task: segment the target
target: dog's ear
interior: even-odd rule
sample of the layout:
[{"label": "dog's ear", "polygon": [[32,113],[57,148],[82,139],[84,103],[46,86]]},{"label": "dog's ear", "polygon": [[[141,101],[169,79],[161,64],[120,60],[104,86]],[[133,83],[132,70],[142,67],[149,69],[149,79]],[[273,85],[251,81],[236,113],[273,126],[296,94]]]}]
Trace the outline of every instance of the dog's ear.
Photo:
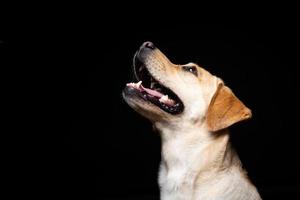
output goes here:
[{"label": "dog's ear", "polygon": [[222,129],[226,128],[233,124],[243,120],[249,119],[252,115],[251,110],[244,105],[233,93],[229,88],[222,83],[219,83],[217,90],[214,95],[212,99],[208,108],[206,121],[209,129],[210,131],[215,132]]}]

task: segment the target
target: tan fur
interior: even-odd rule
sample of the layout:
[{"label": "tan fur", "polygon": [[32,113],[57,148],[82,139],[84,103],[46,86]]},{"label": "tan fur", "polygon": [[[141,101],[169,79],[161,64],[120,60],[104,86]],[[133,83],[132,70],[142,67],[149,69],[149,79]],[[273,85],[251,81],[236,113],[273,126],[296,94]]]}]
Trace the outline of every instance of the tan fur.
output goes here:
[{"label": "tan fur", "polygon": [[[225,86],[222,80],[195,64],[191,63],[184,65],[178,65],[171,63],[165,55],[157,48],[147,52],[147,54],[142,54],[146,45],[142,45],[138,53],[143,55],[143,61],[149,72],[159,83],[172,90],[182,101],[184,105],[184,110],[181,114],[173,115],[163,111],[158,107],[146,101],[136,98],[124,95],[124,98],[130,106],[153,123],[154,128],[159,131],[162,139],[162,159],[159,174],[159,182],[162,200],[257,200],[261,199],[256,189],[251,183],[242,167],[238,156],[230,145],[228,127],[233,124],[251,117],[251,112],[233,93],[227,86]],[[182,70],[182,66],[196,66],[198,71],[198,77]]]},{"label": "tan fur", "polygon": [[210,131],[217,131],[226,128],[235,123],[243,120],[248,119],[252,116],[250,109],[249,109],[233,94],[231,90],[222,83],[219,86],[217,91],[211,102],[211,103],[208,109],[207,116],[207,121],[208,127]]}]

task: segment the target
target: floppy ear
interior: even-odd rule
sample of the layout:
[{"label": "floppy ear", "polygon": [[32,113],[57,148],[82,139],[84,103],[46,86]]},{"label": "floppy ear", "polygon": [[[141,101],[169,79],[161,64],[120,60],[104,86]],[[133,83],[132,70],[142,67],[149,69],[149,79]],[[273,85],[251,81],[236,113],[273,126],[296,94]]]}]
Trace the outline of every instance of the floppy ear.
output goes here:
[{"label": "floppy ear", "polygon": [[207,112],[207,116],[206,120],[209,130],[213,132],[226,128],[233,124],[243,120],[249,119],[252,115],[251,110],[244,105],[233,93],[229,88],[222,83],[220,83],[216,92],[211,101]]}]

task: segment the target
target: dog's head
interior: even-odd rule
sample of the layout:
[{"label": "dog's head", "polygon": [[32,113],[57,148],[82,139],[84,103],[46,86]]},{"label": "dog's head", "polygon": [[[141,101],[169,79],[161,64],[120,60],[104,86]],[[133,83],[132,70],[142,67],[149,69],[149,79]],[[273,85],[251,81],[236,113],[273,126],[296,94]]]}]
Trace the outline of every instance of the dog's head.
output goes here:
[{"label": "dog's head", "polygon": [[228,87],[224,85],[223,81],[197,65],[193,63],[182,65],[173,64],[163,53],[150,42],[145,42],[136,53],[133,60],[134,72],[138,82],[136,83],[128,83],[123,92],[123,96],[126,102],[134,109],[142,115],[154,122],[173,123],[188,123],[207,126],[210,131],[217,131],[225,128],[239,121],[247,119],[251,117],[251,112],[232,92]]}]

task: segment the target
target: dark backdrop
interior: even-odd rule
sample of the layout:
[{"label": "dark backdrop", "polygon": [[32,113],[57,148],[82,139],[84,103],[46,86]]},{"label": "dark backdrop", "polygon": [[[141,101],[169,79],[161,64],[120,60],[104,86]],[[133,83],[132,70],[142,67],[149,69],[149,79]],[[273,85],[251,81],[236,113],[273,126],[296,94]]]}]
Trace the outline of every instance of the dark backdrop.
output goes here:
[{"label": "dark backdrop", "polygon": [[[253,110],[253,119],[248,122],[232,127],[232,140],[251,179],[256,185],[262,196],[268,199],[286,195],[299,194],[299,180],[298,145],[297,118],[298,103],[296,83],[295,57],[291,48],[294,41],[292,30],[290,26],[278,25],[268,27],[256,25],[241,27],[235,25],[221,24],[182,24],[171,27],[157,27],[151,23],[136,29],[132,27],[116,30],[119,34],[99,39],[97,34],[84,33],[85,41],[78,45],[70,44],[68,40],[64,47],[68,52],[68,63],[71,67],[68,72],[66,91],[70,90],[66,104],[69,110],[65,117],[73,119],[69,125],[69,131],[59,138],[64,141],[64,146],[56,162],[60,163],[61,180],[71,195],[94,195],[98,197],[125,197],[158,196],[157,174],[160,157],[160,137],[152,131],[150,123],[141,117],[127,106],[121,98],[121,92],[127,82],[132,81],[132,59],[133,55],[141,43],[148,40],[153,42],[175,63],[186,63],[192,61],[197,63],[223,79],[241,100]],[[76,34],[74,40],[80,36]]]},{"label": "dark backdrop", "polygon": [[[158,24],[149,22],[139,23],[132,21],[123,24],[114,22],[105,24],[95,19],[82,21],[75,19],[64,18],[51,23],[51,19],[39,26],[26,25],[16,29],[23,34],[13,31],[1,44],[8,59],[19,65],[26,63],[26,68],[19,71],[28,73],[37,78],[34,82],[29,77],[30,86],[22,88],[28,90],[34,85],[33,95],[27,92],[25,98],[34,97],[31,103],[39,106],[35,117],[40,118],[41,123],[30,122],[39,132],[39,137],[20,136],[34,143],[37,147],[31,149],[30,156],[17,150],[18,155],[30,157],[23,162],[37,178],[35,184],[41,193],[41,197],[54,195],[69,199],[158,199],[157,175],[160,157],[160,137],[152,131],[151,124],[128,107],[121,97],[121,92],[127,82],[132,81],[132,57],[139,46],[145,41],[152,41],[175,63],[195,62],[221,78],[253,112],[253,118],[248,122],[235,125],[231,129],[231,139],[249,175],[264,199],[285,198],[299,195],[299,157],[298,152],[299,142],[298,123],[299,104],[296,69],[298,65],[297,54],[297,33],[295,25],[282,22],[270,23],[219,23],[185,22]],[[19,173],[31,177],[25,169]],[[31,187],[28,191],[34,193],[35,189]],[[13,56],[7,54],[17,51]],[[30,64],[38,68],[29,68]]]}]

